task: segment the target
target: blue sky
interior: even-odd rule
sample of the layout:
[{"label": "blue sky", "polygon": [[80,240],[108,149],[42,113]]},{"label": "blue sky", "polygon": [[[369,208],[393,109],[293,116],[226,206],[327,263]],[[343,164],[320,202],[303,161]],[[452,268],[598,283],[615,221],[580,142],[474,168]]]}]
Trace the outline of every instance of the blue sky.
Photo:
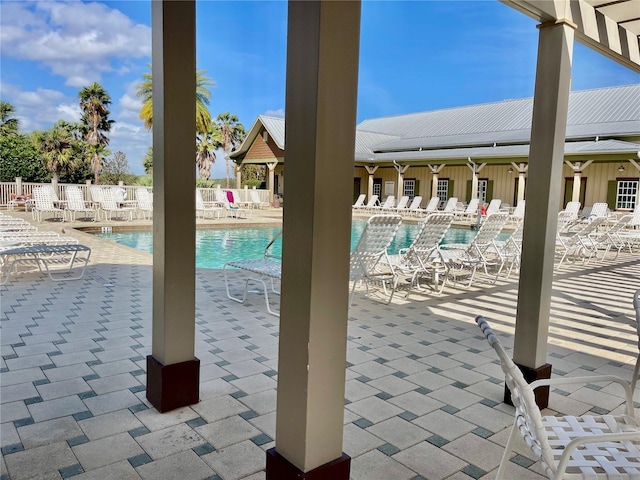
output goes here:
[{"label": "blue sky", "polygon": [[[362,119],[533,96],[538,32],[534,21],[496,0],[452,1],[363,1],[357,121]],[[141,105],[134,92],[151,59],[150,1],[113,1],[109,2],[0,0],[0,97],[14,105],[23,130],[48,129],[58,120],[78,121],[79,115],[77,92],[95,80],[105,87],[112,99],[111,118],[116,121],[111,136],[110,150],[125,152],[133,173],[142,173],[142,160],[152,139],[137,116]],[[210,109],[213,116],[226,111],[236,114],[248,130],[258,115],[284,116],[287,5],[285,1],[199,1],[197,5],[197,63],[215,83]],[[574,53],[572,88],[576,90],[637,83],[638,75],[576,42]],[[212,171],[212,178],[224,177],[224,160],[220,154]]]}]

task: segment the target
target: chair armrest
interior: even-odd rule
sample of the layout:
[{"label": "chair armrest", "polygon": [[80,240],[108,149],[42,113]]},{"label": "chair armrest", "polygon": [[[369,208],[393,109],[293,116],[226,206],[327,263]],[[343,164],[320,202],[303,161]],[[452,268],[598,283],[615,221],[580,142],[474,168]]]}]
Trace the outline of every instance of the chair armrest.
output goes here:
[{"label": "chair armrest", "polygon": [[606,382],[612,383],[616,383],[622,386],[624,392],[625,390],[627,415],[633,418],[636,418],[634,413],[633,392],[628,381],[620,377],[613,375],[594,375],[596,376],[567,377],[544,379],[536,380],[530,384],[531,388],[534,389],[540,386],[544,386],[568,384],[582,384]]}]

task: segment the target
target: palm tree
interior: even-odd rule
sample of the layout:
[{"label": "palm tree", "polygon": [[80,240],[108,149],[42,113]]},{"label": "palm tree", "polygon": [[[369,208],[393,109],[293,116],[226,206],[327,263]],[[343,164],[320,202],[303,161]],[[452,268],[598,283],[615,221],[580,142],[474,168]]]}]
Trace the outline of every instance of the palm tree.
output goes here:
[{"label": "palm tree", "polygon": [[220,132],[222,139],[221,147],[225,153],[226,167],[226,187],[229,188],[229,162],[230,160],[228,155],[232,148],[241,143],[245,136],[245,131],[244,126],[240,123],[236,115],[232,115],[228,112],[225,112],[218,115],[216,122],[217,127]]},{"label": "palm tree", "polygon": [[7,102],[0,100],[0,134],[8,136],[11,135],[17,135],[19,130],[19,120],[13,117],[15,110],[13,105]]},{"label": "palm tree", "polygon": [[99,174],[102,168],[102,162],[107,153],[106,148],[109,143],[109,138],[107,134],[111,129],[113,121],[108,119],[109,111],[108,107],[111,102],[110,96],[102,86],[95,82],[80,91],[78,95],[82,112],[82,116],[81,121],[86,131],[85,137],[88,147],[88,152],[91,165],[91,169],[94,175],[95,182],[98,183],[99,179]]},{"label": "palm tree", "polygon": [[[196,132],[201,133],[208,132],[212,119],[208,107],[211,96],[208,86],[215,86],[214,82],[205,76],[207,70],[200,70],[196,72]],[[142,105],[139,116],[147,129],[151,130],[153,125],[153,110],[152,87],[153,83],[152,76],[152,72],[143,73],[143,81],[137,85],[136,96],[142,99]],[[149,67],[151,71],[151,65]]]},{"label": "palm tree", "polygon": [[215,150],[219,148],[222,144],[222,137],[220,132],[215,125],[211,125],[209,129],[206,133],[199,133],[196,138],[196,146],[197,150],[196,157],[196,163],[200,177],[209,180],[211,168],[216,159]]},{"label": "palm tree", "polygon": [[57,123],[50,130],[38,133],[35,137],[38,145],[42,153],[42,157],[45,168],[52,174],[53,181],[57,183],[61,171],[68,169],[72,166],[74,154],[73,140],[64,125]]}]

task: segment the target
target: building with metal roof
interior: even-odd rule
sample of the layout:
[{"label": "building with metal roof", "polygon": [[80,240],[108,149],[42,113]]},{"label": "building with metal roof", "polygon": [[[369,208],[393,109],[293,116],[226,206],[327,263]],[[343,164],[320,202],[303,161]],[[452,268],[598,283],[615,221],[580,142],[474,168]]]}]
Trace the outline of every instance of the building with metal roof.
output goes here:
[{"label": "building with metal roof", "polygon": [[[533,106],[532,97],[363,120],[357,127],[354,151],[354,197],[361,193],[376,194],[381,198],[391,195],[440,196],[443,201],[452,196],[468,201],[475,191],[483,202],[499,195],[508,204],[523,198],[524,192],[517,193],[520,179],[513,180],[516,171],[526,185]],[[624,178],[625,185],[639,174],[638,162],[640,149],[640,84],[572,92],[570,96],[564,154],[565,158],[565,202],[572,200],[587,203],[606,201],[615,209],[632,209],[636,202],[617,201],[612,182],[617,186],[619,178]],[[253,125],[245,141],[231,156],[239,164],[270,164],[271,182],[274,193],[284,194],[285,122],[283,118],[260,116]],[[584,184],[575,200],[573,185],[576,180]],[[429,190],[419,185],[432,185]]]}]

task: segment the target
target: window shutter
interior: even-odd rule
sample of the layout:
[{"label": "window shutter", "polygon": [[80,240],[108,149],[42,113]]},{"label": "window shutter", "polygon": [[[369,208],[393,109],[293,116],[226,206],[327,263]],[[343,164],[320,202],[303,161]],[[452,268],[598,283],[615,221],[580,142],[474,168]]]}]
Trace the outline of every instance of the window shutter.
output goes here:
[{"label": "window shutter", "polygon": [[612,180],[608,181],[607,188],[607,196],[606,200],[608,205],[611,210],[615,210],[617,207],[617,180]]},{"label": "window shutter", "polygon": [[419,190],[420,181],[417,179],[415,179],[414,194],[414,196],[418,196],[420,195]]},{"label": "window shutter", "polygon": [[567,179],[565,182],[564,203],[562,208],[566,207],[567,203],[571,201],[572,199],[573,183],[574,183],[573,179]]},{"label": "window shutter", "polygon": [[488,180],[487,185],[486,198],[488,202],[492,200],[493,198],[493,189],[494,181],[492,180]]},{"label": "window shutter", "polygon": [[453,196],[454,188],[454,181],[452,180],[448,180],[448,187],[447,194],[447,198],[451,198]]},{"label": "window shutter", "polygon": [[467,180],[466,183],[466,189],[465,200],[468,204],[469,203],[471,199],[472,189],[472,180]]}]

